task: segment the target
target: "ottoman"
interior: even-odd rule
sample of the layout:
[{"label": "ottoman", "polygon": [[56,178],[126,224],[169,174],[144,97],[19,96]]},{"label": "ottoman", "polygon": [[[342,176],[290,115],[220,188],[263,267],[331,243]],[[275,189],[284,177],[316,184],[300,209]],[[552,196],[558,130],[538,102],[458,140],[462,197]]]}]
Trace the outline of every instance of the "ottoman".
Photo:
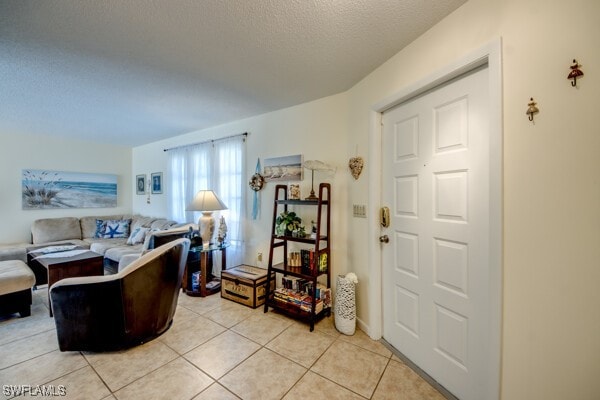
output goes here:
[{"label": "ottoman", "polygon": [[9,260],[5,261],[0,261],[0,315],[5,315],[19,312],[21,317],[29,316],[31,312],[32,295],[31,290],[35,282],[35,276],[29,267],[22,260]]}]

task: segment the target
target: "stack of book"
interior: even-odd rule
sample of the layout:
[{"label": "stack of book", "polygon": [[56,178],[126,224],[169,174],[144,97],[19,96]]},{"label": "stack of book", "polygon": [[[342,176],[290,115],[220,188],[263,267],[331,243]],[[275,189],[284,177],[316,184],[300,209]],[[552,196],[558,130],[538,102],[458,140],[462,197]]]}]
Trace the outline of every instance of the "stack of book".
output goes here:
[{"label": "stack of book", "polygon": [[316,299],[315,313],[319,313],[325,308],[331,307],[331,290],[319,284],[317,286],[316,290],[313,290],[313,283],[301,278],[289,277],[283,277],[282,280],[283,287],[277,288],[274,292],[274,300],[289,306],[294,306],[305,312],[312,312],[313,299]]},{"label": "stack of book", "polygon": [[[298,292],[288,289],[283,288],[279,288],[274,291],[274,297],[276,302],[282,303],[289,306],[293,306],[298,308],[302,311],[307,312],[311,312],[313,298],[307,294],[302,292]],[[315,308],[315,313],[320,313],[323,309],[323,304],[322,300],[318,299]]]},{"label": "stack of book", "polygon": [[289,276],[282,276],[282,284],[283,288],[289,289],[294,291],[310,293],[312,292],[312,282],[302,278],[293,277]]},{"label": "stack of book", "polygon": [[318,258],[318,263],[315,256],[315,251],[312,249],[304,249],[300,251],[301,269],[302,273],[308,275],[313,275],[317,272],[327,272],[327,268],[328,262],[326,253],[321,253]]}]

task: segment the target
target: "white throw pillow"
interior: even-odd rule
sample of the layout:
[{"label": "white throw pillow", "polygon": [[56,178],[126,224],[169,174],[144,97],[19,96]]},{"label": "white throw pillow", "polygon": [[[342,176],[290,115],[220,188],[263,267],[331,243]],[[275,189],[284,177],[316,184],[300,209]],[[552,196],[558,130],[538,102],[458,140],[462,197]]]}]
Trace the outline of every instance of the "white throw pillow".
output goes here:
[{"label": "white throw pillow", "polygon": [[136,227],[131,233],[127,241],[128,246],[129,245],[134,245],[139,244],[144,242],[146,235],[150,230],[150,228],[140,227]]}]

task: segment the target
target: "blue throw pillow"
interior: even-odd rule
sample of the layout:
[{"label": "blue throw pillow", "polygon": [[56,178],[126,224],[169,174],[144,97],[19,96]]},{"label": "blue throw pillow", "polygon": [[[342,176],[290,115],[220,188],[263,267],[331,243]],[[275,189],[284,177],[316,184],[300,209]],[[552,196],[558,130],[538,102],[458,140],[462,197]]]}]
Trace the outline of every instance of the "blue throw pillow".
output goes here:
[{"label": "blue throw pillow", "polygon": [[96,229],[94,237],[97,238],[103,238],[105,233],[106,227],[105,221],[100,219],[96,219]]},{"label": "blue throw pillow", "polygon": [[128,238],[129,234],[131,220],[108,220],[104,221],[105,227],[104,232],[102,238]]},{"label": "blue throw pillow", "polygon": [[128,238],[130,232],[131,219],[121,220],[106,220],[96,219],[96,227],[95,238]]}]

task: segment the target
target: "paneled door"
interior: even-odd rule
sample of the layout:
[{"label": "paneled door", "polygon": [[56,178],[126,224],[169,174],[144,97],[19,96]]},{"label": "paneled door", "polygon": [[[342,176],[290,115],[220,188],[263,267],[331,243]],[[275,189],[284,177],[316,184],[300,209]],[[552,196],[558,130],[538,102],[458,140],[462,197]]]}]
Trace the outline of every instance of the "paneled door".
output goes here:
[{"label": "paneled door", "polygon": [[489,274],[489,177],[488,68],[481,67],[383,113],[383,201],[390,208],[391,226],[382,232],[389,236],[389,244],[383,244],[383,335],[386,340],[453,394],[463,400],[486,398],[490,323]]}]

